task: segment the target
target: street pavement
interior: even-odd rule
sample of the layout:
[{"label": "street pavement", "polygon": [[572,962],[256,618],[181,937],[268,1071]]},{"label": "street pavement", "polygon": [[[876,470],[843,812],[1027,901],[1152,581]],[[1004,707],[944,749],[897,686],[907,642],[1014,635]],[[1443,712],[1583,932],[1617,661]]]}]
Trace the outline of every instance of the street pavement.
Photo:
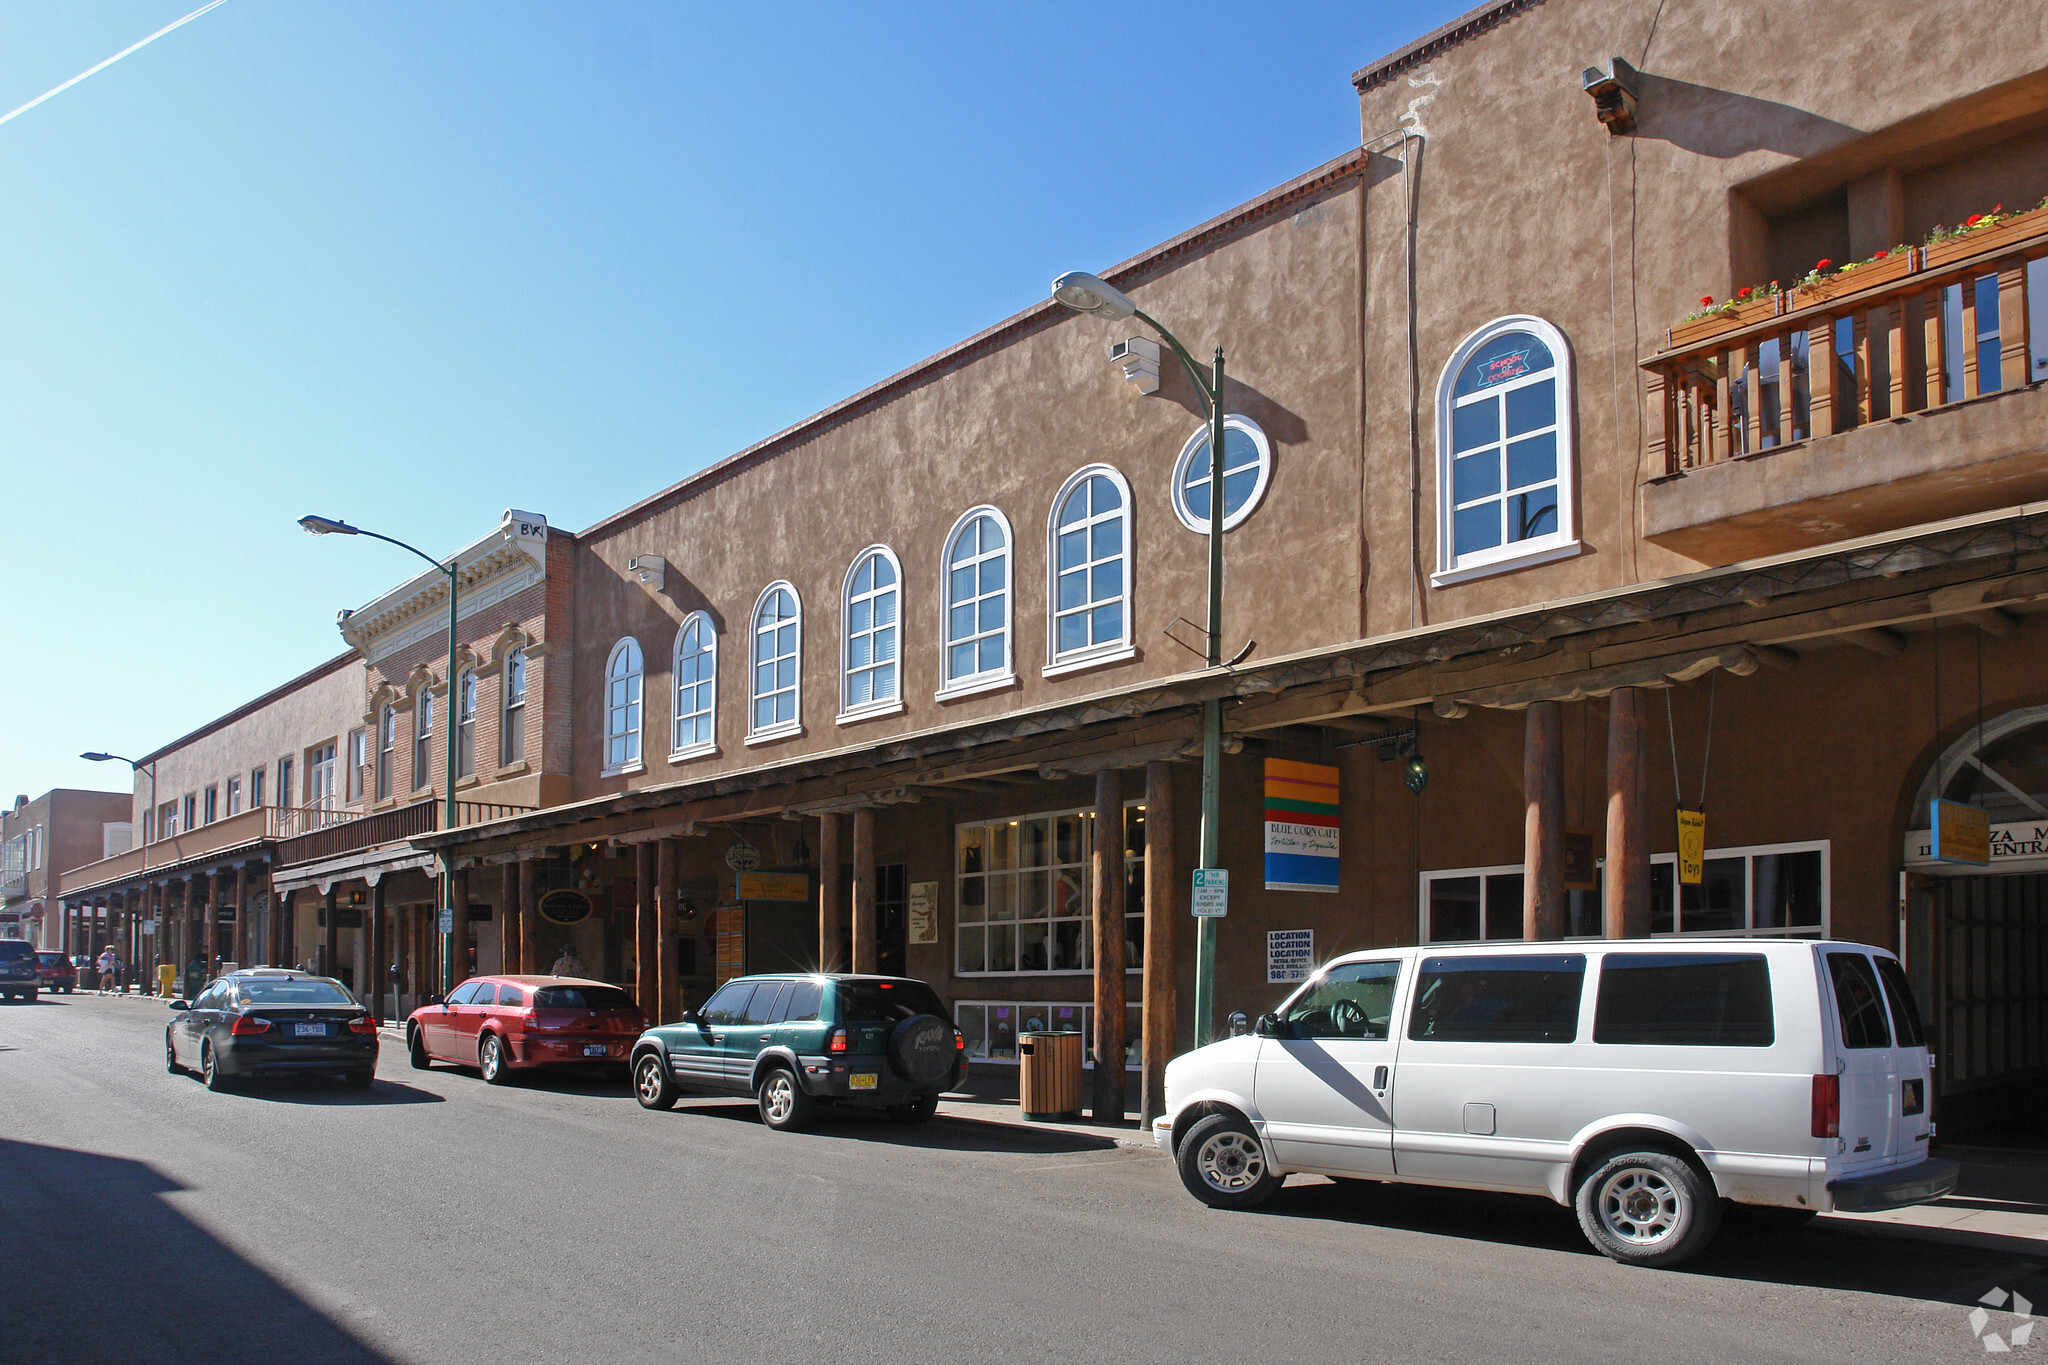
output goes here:
[{"label": "street pavement", "polygon": [[[946,1114],[916,1130],[853,1114],[794,1135],[765,1131],[747,1103],[705,1099],[661,1115],[640,1111],[623,1084],[555,1077],[490,1088],[471,1070],[414,1071],[387,1037],[376,1086],[356,1093],[298,1080],[218,1095],[164,1069],[160,1002],[76,996],[0,1008],[0,1216],[6,1287],[0,1294],[0,1362],[633,1362],[1261,1361],[1857,1361],[1979,1360],[2024,1324],[2009,1312],[1970,1313],[1997,1289],[2048,1305],[2048,1277],[2026,1243],[1948,1246],[1834,1221],[1791,1234],[1729,1227],[1708,1254],[1673,1272],[1623,1268],[1590,1251],[1569,1212],[1538,1199],[1297,1179],[1259,1214],[1212,1212],[1185,1195],[1165,1158],[1102,1134],[1042,1130]],[[2010,1354],[2048,1353],[2048,1330]]]}]

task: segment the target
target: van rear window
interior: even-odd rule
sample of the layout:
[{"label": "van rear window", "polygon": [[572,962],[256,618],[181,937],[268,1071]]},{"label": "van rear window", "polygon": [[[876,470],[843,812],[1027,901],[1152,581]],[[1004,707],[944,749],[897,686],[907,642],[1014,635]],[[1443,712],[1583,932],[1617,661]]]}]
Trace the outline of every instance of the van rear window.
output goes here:
[{"label": "van rear window", "polygon": [[1768,963],[1761,954],[1643,954],[1609,953],[1603,958],[1597,996],[1594,1041],[1600,1044],[1747,1047],[1769,1047],[1775,1040]]},{"label": "van rear window", "polygon": [[1518,1043],[1571,1042],[1575,1037],[1586,960],[1583,955],[1514,955],[1510,956],[1427,958],[1422,962],[1407,1036],[1414,1040]]},{"label": "van rear window", "polygon": [[1891,1044],[1886,1013],[1869,957],[1863,953],[1831,952],[1826,955],[1835,991],[1843,1046],[1850,1049],[1888,1048]]}]

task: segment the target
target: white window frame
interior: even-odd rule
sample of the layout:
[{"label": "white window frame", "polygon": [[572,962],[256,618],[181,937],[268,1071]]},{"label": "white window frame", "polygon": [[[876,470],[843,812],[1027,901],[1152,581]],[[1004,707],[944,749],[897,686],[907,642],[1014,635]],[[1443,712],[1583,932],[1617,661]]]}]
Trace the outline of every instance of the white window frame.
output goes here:
[{"label": "white window frame", "polygon": [[[358,804],[363,800],[368,786],[366,779],[368,734],[366,729],[359,727],[350,730],[347,737],[346,780],[347,800],[349,804]],[[238,781],[230,778],[229,789],[230,814],[236,803]]]},{"label": "white window frame", "polygon": [[1432,883],[1438,880],[1480,877],[1482,885],[1481,934],[1485,932],[1484,878],[1498,875],[1526,875],[1526,864],[1518,863],[1445,869],[1428,869],[1421,872],[1418,879],[1418,944],[1425,946],[1461,944],[1511,943],[1524,941],[1522,934],[1521,911],[1517,909],[1517,932],[1513,938],[1435,940],[1430,937],[1429,913]]},{"label": "white window frame", "polygon": [[[903,713],[905,707],[902,699],[904,688],[905,582],[900,562],[889,546],[878,544],[867,547],[856,555],[846,571],[841,591],[841,652],[839,712],[835,721],[842,725],[860,720]],[[893,593],[896,602],[895,633],[895,680],[891,695],[854,705],[850,700],[853,677],[851,615],[854,599],[854,581],[862,565],[877,559],[887,563],[896,578],[887,589],[873,589],[865,596],[871,601]],[[872,659],[858,671],[875,672],[878,662]],[[871,616],[867,633],[871,639],[877,628]]]},{"label": "white window frame", "polygon": [[[1242,508],[1224,517],[1223,528],[1226,533],[1240,525],[1258,509],[1270,483],[1273,460],[1270,440],[1260,426],[1249,417],[1232,413],[1225,416],[1226,435],[1224,447],[1228,450],[1228,430],[1242,431],[1253,441],[1259,457],[1257,478],[1253,489]],[[1191,531],[1207,536],[1210,526],[1209,518],[1195,514],[1185,501],[1185,482],[1196,454],[1206,450],[1211,427],[1205,423],[1187,439],[1175,463],[1169,490],[1171,504],[1178,519]],[[1200,477],[1206,478],[1209,470],[1205,467]]]},{"label": "white window frame", "polygon": [[381,801],[392,798],[395,788],[396,717],[396,706],[386,702],[379,710],[378,721],[377,775],[375,784],[376,800]]},{"label": "white window frame", "polygon": [[[500,670],[501,692],[500,702],[501,716],[499,739],[499,768],[513,767],[525,761],[525,725],[527,690],[527,656],[524,648],[515,648],[507,654]],[[513,747],[515,728],[517,732],[517,748]],[[512,687],[516,676],[517,688]]]},{"label": "white window frame", "polygon": [[[986,819],[956,822],[953,828],[954,887],[951,967],[955,976],[962,979],[1062,977],[1091,976],[1094,972],[1093,885],[1093,843],[1079,864],[1047,863],[1045,869],[1075,866],[1083,870],[1084,914],[1064,919],[1082,924],[1081,947],[1085,966],[1078,968],[1031,970],[964,970],[960,968],[960,937],[963,927],[985,927],[996,924],[1047,923],[1050,943],[1050,927],[1064,918],[1049,915],[999,920],[982,919],[963,923],[961,889],[964,877],[1028,871],[1033,869],[987,869],[977,874],[963,873],[960,866],[960,830],[1015,825],[1025,821],[1072,817],[1092,823],[1096,811],[1093,806],[990,817]],[[1151,851],[1148,837],[1146,854],[1122,858],[1125,886],[1129,885],[1132,866],[1142,868]],[[1142,935],[1143,905],[1134,908],[1126,902],[1125,921],[1139,920]],[[1140,797],[1123,800],[1123,811],[1144,810],[1146,802]],[[1141,975],[1143,964],[1126,966],[1126,976]]]},{"label": "white window frame", "polygon": [[457,779],[476,776],[476,738],[480,696],[480,682],[475,668],[465,668],[458,674],[453,715],[456,731]]},{"label": "white window frame", "polygon": [[250,807],[254,809],[265,805],[265,778],[267,770],[263,765],[250,770]]},{"label": "white window frame", "polygon": [[[1014,657],[1014,578],[1016,539],[1008,518],[992,504],[971,508],[958,518],[944,541],[940,563],[942,611],[939,644],[941,685],[934,698],[943,701],[980,694],[1015,684]],[[985,517],[993,520],[1004,537],[1002,580],[1001,662],[997,668],[978,671],[956,678],[950,674],[950,650],[957,642],[950,635],[951,613],[955,605],[951,592],[952,556],[963,531]],[[972,562],[976,572],[977,628],[979,604],[986,595],[979,592],[979,566],[995,556],[981,551]],[[979,643],[991,634],[978,629],[972,638],[978,653]]]},{"label": "white window frame", "polygon": [[[686,616],[676,632],[672,648],[671,690],[672,694],[671,762],[718,754],[716,735],[719,641],[715,623],[708,612],[700,610]],[[708,698],[702,706],[686,713],[683,709],[681,678],[684,640],[694,626],[698,630],[703,654],[709,657],[709,678],[689,685]],[[700,715],[708,720],[709,739],[684,742],[680,734],[684,720],[694,721]]]},{"label": "white window frame", "polygon": [[[1023,1001],[1012,999],[963,1000],[955,1001],[956,1020],[962,1010],[1008,1008],[1020,1011],[1012,1036],[1022,1032],[1023,1011],[1068,1008],[1079,1012],[1078,1024],[1084,1040],[1084,1070],[1092,1070],[1094,1065],[1092,1054],[1095,1042],[1093,1001]],[[985,1050],[976,1053],[970,1043],[967,1056],[970,1061],[988,1065],[1017,1066],[1019,1058],[991,1056],[986,1050],[988,1014],[984,1014],[982,1036]],[[1126,1028],[1127,1057],[1132,1050],[1141,1050],[1142,1003],[1131,999],[1126,1005],[1127,1024],[1135,1014],[1141,1028]],[[1126,1061],[1126,1072],[1141,1071],[1140,1061]]]},{"label": "white window frame", "polygon": [[[642,747],[645,723],[645,655],[634,636],[618,639],[608,657],[604,674],[603,717],[600,777],[611,777],[644,771]],[[631,689],[630,696],[622,705],[613,701],[614,683],[629,682]],[[614,740],[625,740],[626,752],[621,758],[613,759]],[[630,655],[637,662],[628,670],[621,670],[621,664]]]},{"label": "white window frame", "polygon": [[226,815],[233,816],[241,813],[242,779],[238,774],[225,779],[225,793]]},{"label": "white window frame", "polygon": [[[803,707],[804,608],[801,595],[789,580],[776,580],[762,590],[748,616],[747,665],[747,732],[745,743],[752,746],[803,734]],[[756,690],[761,614],[772,595],[779,590],[789,593],[793,608],[794,646],[791,719],[761,727],[756,726],[756,704],[760,698]],[[767,695],[775,695],[783,689],[778,688]]]},{"label": "white window frame", "polygon": [[[1452,353],[1440,375],[1436,393],[1436,442],[1437,570],[1430,576],[1433,586],[1444,587],[1490,575],[1558,560],[1580,553],[1576,517],[1576,393],[1572,352],[1564,334],[1547,320],[1531,315],[1510,315],[1493,320],[1468,336]],[[1548,535],[1500,545],[1460,557],[1454,551],[1455,504],[1452,476],[1451,393],[1465,364],[1480,347],[1508,331],[1527,331],[1547,345],[1553,357],[1557,399],[1557,529]],[[1503,388],[1485,390],[1497,395]]]},{"label": "white window frame", "polygon": [[[1083,466],[1068,477],[1052,500],[1046,523],[1046,587],[1047,664],[1041,675],[1049,679],[1135,657],[1133,641],[1135,595],[1134,504],[1128,482],[1114,466],[1100,463]],[[1059,511],[1071,495],[1088,480],[1098,475],[1108,478],[1121,493],[1122,545],[1122,631],[1120,639],[1094,643],[1062,653],[1058,647]],[[1085,524],[1096,525],[1099,519],[1091,517]]]},{"label": "white window frame", "polygon": [[414,715],[411,782],[413,791],[417,792],[431,788],[432,741],[434,732],[433,686],[430,681],[420,687],[413,700]]}]

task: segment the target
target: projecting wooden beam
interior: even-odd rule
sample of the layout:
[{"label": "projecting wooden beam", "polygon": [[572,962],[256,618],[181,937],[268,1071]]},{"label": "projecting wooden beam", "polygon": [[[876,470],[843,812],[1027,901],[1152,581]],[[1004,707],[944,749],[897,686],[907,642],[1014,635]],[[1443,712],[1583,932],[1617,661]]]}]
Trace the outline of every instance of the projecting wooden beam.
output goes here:
[{"label": "projecting wooden beam", "polygon": [[1883,657],[1895,657],[1902,653],[1905,647],[1905,640],[1896,631],[1880,628],[1842,632],[1838,637],[1845,643],[1853,645]]}]

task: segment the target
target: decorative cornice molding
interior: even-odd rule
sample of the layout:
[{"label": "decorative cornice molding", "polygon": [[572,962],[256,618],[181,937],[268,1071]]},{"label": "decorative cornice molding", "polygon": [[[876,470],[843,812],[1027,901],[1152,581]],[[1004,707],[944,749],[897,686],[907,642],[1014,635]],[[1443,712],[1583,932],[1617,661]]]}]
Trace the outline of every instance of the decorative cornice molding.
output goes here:
[{"label": "decorative cornice molding", "polygon": [[[459,590],[458,619],[472,617],[547,578],[546,541],[548,530],[544,516],[508,509],[495,529],[455,553]],[[446,630],[447,574],[429,568],[348,615],[339,626],[343,638],[371,664]]]}]

